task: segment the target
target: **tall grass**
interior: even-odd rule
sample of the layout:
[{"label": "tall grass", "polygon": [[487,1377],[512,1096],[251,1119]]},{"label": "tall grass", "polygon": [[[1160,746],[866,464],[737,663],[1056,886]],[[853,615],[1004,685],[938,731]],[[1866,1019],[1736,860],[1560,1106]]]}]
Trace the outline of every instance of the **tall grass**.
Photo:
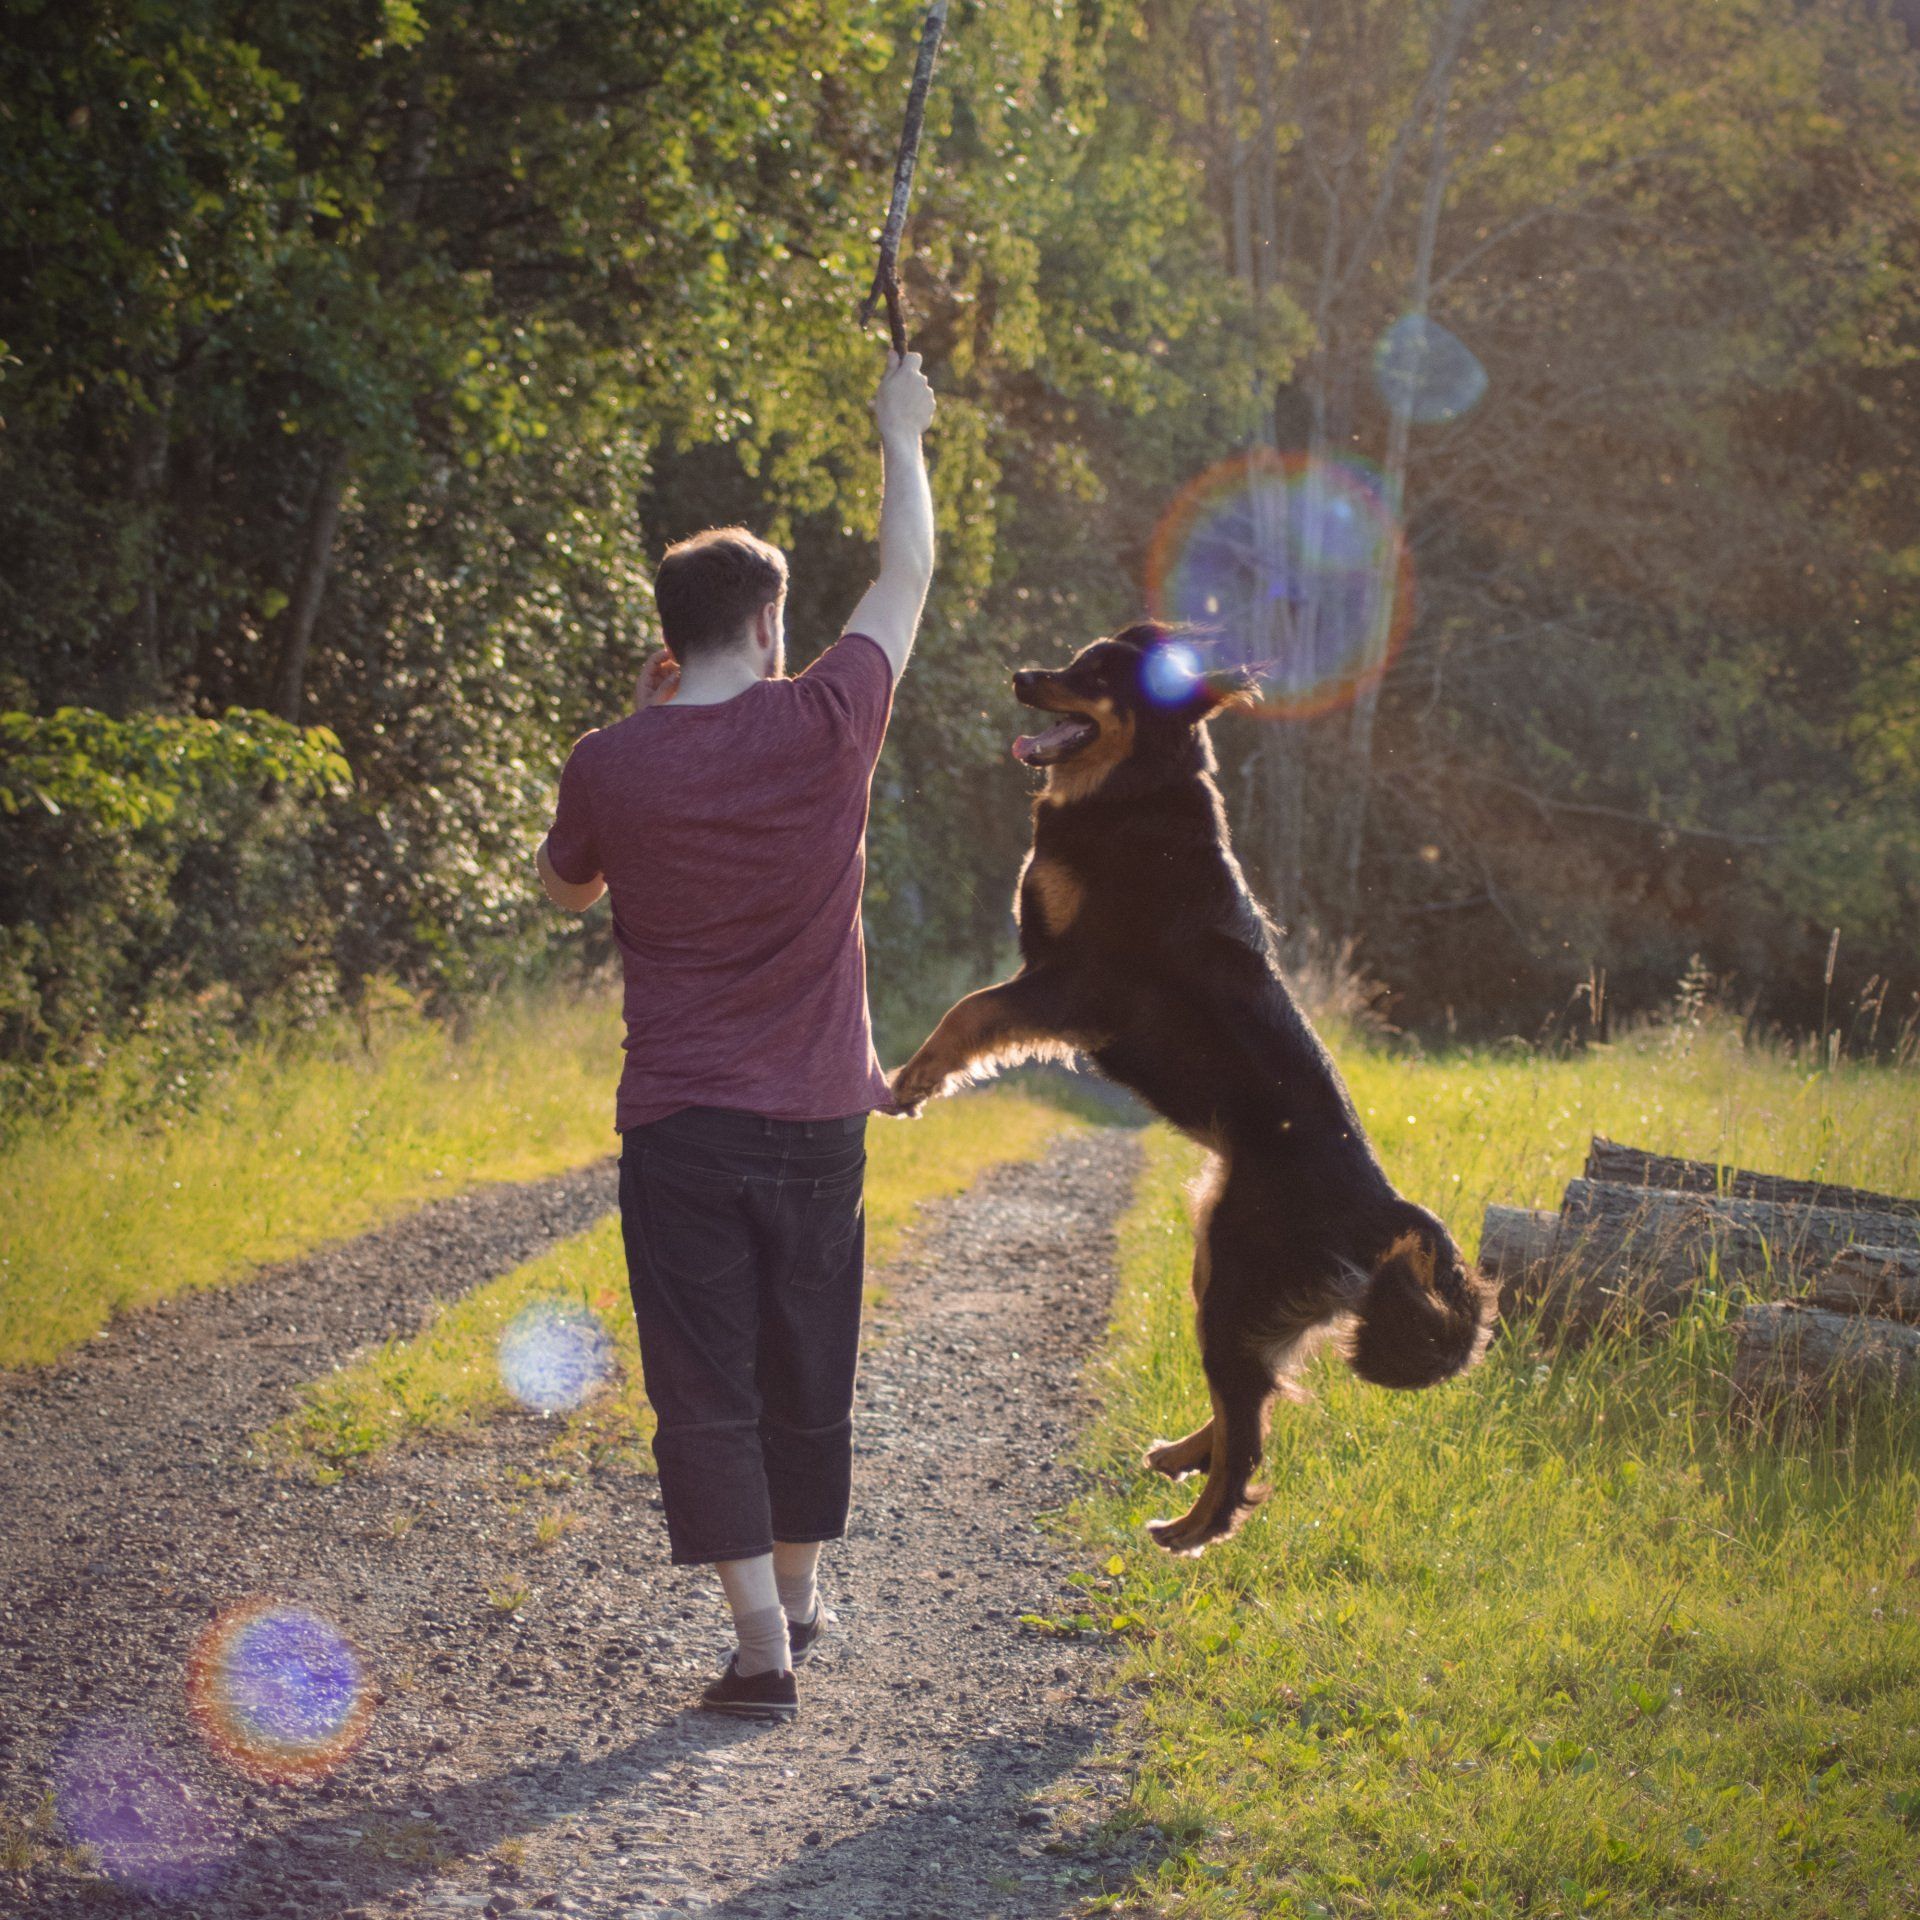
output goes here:
[{"label": "tall grass", "polygon": [[[612,1384],[561,1425],[556,1442],[564,1451],[614,1452],[644,1465],[641,1449],[653,1426],[643,1391],[619,1223],[610,1219],[441,1309],[430,1328],[416,1337],[389,1342],[310,1385],[299,1410],[261,1440],[262,1457],[273,1463],[305,1462],[325,1475],[423,1435],[454,1436],[510,1403],[497,1360],[501,1334],[515,1315],[538,1300],[587,1308],[613,1338]],[[962,1191],[989,1166],[1038,1157],[1053,1138],[1083,1123],[1058,1101],[1011,1089],[995,1089],[936,1103],[917,1122],[876,1121],[869,1127],[866,1195],[868,1267],[878,1271],[894,1258],[917,1212],[932,1200]]]},{"label": "tall grass", "polygon": [[613,1087],[619,1065],[617,1005],[607,997],[509,1000],[479,1015],[459,1034],[402,1005],[366,1029],[344,1019],[298,1041],[244,1047],[186,1111],[129,1120],[118,1106],[85,1107],[17,1131],[0,1149],[0,1365],[44,1363],[106,1325],[113,1314],[189,1289],[222,1284],[332,1238],[367,1229],[424,1200],[481,1182],[539,1177],[613,1151]]},{"label": "tall grass", "polygon": [[[1476,1374],[1425,1395],[1365,1389],[1334,1364],[1313,1371],[1314,1404],[1279,1409],[1267,1460],[1273,1496],[1237,1537],[1196,1562],[1168,1561],[1139,1530],[1192,1498],[1137,1468],[1150,1437],[1187,1431],[1205,1412],[1187,1295],[1190,1242],[1181,1190],[1195,1152],[1159,1129],[1123,1237],[1121,1290],[1091,1453],[1100,1481],[1074,1518],[1097,1564],[1082,1619],[1124,1635],[1144,1754],[1130,1815],[1160,1828],[1159,1864],[1128,1897],[1156,1913],[1227,1915],[1887,1915],[1920,1912],[1920,1420],[1890,1413],[1760,1443],[1726,1421],[1727,1299],[1706,1296],[1665,1341],[1553,1353],[1506,1332]],[[1920,1075],[1854,1067],[1825,1075],[1700,1032],[1650,1036],[1578,1061],[1486,1056],[1408,1063],[1359,1052],[1344,1063],[1398,1183],[1472,1233],[1484,1199],[1552,1204],[1592,1132],[1786,1172],[1913,1192]]]},{"label": "tall grass", "polygon": [[1920,1193],[1920,1069],[1842,1060],[1829,1069],[1790,1050],[1744,1043],[1733,1021],[1706,1016],[1694,1023],[1642,1029],[1616,1045],[1553,1058],[1517,1048],[1408,1059],[1360,1044],[1340,1048],[1340,1062],[1370,1131],[1402,1192],[1441,1213],[1472,1250],[1486,1203],[1557,1207],[1566,1181],[1580,1172],[1589,1136],[1598,1132],[1646,1149],[1902,1193]]}]

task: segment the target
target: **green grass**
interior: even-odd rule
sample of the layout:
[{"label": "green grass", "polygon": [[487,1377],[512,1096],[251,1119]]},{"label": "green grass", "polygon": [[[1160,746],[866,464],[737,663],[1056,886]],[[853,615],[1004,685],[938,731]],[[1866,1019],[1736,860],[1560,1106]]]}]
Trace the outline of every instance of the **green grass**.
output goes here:
[{"label": "green grass", "polygon": [[[1158,1828],[1156,1862],[1120,1900],[1131,1911],[1200,1916],[1666,1915],[1893,1916],[1920,1910],[1920,1420],[1887,1413],[1766,1443],[1741,1438],[1726,1422],[1727,1300],[1707,1297],[1667,1340],[1554,1355],[1505,1334],[1476,1374],[1425,1395],[1368,1390],[1332,1363],[1313,1370],[1314,1405],[1278,1409],[1268,1463],[1273,1496],[1236,1538],[1196,1562],[1168,1560],[1141,1535],[1145,1519],[1182,1510],[1197,1483],[1172,1488],[1136,1466],[1150,1437],[1187,1431],[1205,1412],[1187,1298],[1190,1245],[1182,1188],[1198,1156],[1160,1128],[1122,1238],[1122,1283],[1091,1454],[1099,1486],[1073,1514],[1095,1564],[1083,1612],[1057,1624],[1122,1634],[1143,1757],[1129,1816]],[[1579,1061],[1477,1056],[1420,1063],[1352,1052],[1344,1063],[1399,1184],[1473,1235],[1486,1199],[1552,1204],[1592,1132],[1787,1172],[1914,1192],[1919,1075],[1851,1066],[1821,1077],[1712,1033],[1643,1039]]]},{"label": "green grass", "polygon": [[[644,1466],[652,1419],[644,1398],[618,1221],[612,1218],[442,1308],[427,1331],[385,1344],[309,1386],[300,1410],[260,1439],[261,1456],[273,1464],[301,1463],[324,1475],[426,1434],[458,1435],[510,1402],[495,1362],[501,1333],[516,1314],[537,1300],[576,1302],[594,1313],[613,1338],[617,1364],[609,1385],[561,1423],[555,1447],[562,1454],[613,1455]],[[931,1200],[963,1191],[989,1165],[1036,1158],[1050,1140],[1082,1122],[1051,1100],[1007,1087],[938,1102],[915,1122],[875,1120],[868,1134],[867,1239],[869,1267],[880,1270],[896,1255],[917,1211]]]},{"label": "green grass", "polygon": [[185,1112],[134,1122],[97,1107],[21,1131],[0,1150],[0,1366],[44,1363],[103,1328],[114,1314],[189,1289],[231,1283],[257,1267],[378,1224],[425,1200],[482,1182],[540,1177],[610,1152],[620,1019],[611,999],[512,1000],[480,1016],[461,1036],[405,1007],[387,1015],[366,1035],[344,1020],[296,1044],[244,1049]]}]

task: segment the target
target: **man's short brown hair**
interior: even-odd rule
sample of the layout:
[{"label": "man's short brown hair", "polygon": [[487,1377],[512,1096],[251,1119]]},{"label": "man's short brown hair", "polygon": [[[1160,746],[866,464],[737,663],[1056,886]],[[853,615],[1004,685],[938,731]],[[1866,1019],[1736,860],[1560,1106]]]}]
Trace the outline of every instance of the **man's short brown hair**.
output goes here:
[{"label": "man's short brown hair", "polygon": [[675,660],[684,665],[692,656],[734,645],[761,609],[784,596],[788,586],[787,562],[781,551],[740,526],[709,529],[667,549],[654,574],[654,595],[666,645]]}]

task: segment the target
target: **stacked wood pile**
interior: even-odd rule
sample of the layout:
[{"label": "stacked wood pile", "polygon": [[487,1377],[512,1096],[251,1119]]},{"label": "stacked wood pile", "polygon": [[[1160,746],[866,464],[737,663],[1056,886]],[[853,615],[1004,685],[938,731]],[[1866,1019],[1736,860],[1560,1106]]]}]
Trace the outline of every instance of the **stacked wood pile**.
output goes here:
[{"label": "stacked wood pile", "polygon": [[1499,1283],[1504,1317],[1535,1313],[1554,1331],[1583,1337],[1604,1324],[1645,1326],[1671,1319],[1704,1282],[1761,1297],[1741,1310],[1736,1323],[1735,1388],[1742,1402],[1757,1406],[1789,1400],[1823,1402],[1875,1386],[1920,1393],[1920,1201],[1657,1155],[1595,1137],[1582,1178],[1570,1182],[1558,1212],[1488,1207],[1482,1238],[1481,1263]]}]

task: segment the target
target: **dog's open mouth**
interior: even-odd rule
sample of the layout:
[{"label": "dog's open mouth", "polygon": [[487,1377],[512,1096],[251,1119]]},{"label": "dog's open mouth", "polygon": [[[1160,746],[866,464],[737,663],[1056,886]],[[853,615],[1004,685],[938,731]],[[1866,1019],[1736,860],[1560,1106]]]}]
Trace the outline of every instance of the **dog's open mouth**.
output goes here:
[{"label": "dog's open mouth", "polygon": [[1083,749],[1097,737],[1099,729],[1095,721],[1083,716],[1068,714],[1038,734],[1018,736],[1011,744],[1014,758],[1031,767],[1045,767],[1058,763]]}]

